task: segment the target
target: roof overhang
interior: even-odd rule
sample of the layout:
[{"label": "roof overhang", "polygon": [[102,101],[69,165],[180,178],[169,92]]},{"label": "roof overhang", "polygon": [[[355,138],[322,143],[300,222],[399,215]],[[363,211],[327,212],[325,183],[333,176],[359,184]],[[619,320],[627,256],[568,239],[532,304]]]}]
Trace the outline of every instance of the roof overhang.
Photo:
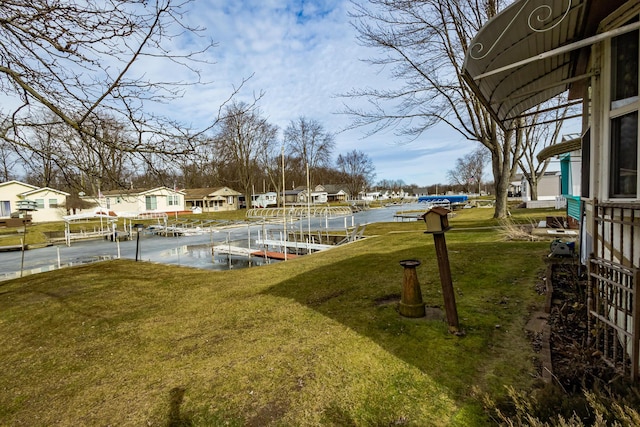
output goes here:
[{"label": "roof overhang", "polygon": [[570,140],[557,143],[549,146],[540,151],[536,156],[539,162],[542,162],[552,157],[563,154],[575,151],[580,150],[582,146],[582,138],[576,138]]},{"label": "roof overhang", "polygon": [[[637,27],[637,23],[597,35],[598,26],[601,20],[623,5],[629,4],[631,0],[518,0],[486,23],[469,45],[463,68],[465,80],[503,128],[513,128],[516,120],[528,110],[549,100],[574,86],[582,86],[593,74],[586,69],[589,45]],[[581,92],[572,98],[581,98]]]},{"label": "roof overhang", "polygon": [[466,80],[497,120],[506,128],[512,128],[515,120],[524,112],[566,91],[571,83],[588,78],[590,74],[574,75],[576,53],[582,46],[574,45],[583,39],[583,26],[588,0],[518,0],[494,17],[483,26],[471,43],[466,55],[463,68]]}]

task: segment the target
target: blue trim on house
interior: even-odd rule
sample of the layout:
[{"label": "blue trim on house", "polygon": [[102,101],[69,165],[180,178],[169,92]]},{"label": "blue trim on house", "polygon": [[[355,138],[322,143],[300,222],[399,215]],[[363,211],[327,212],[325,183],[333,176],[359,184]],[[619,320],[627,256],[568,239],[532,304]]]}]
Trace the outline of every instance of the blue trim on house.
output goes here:
[{"label": "blue trim on house", "polygon": [[581,201],[579,196],[567,195],[563,195],[567,202],[567,215],[572,218],[578,221],[582,220],[580,217],[581,209]]}]

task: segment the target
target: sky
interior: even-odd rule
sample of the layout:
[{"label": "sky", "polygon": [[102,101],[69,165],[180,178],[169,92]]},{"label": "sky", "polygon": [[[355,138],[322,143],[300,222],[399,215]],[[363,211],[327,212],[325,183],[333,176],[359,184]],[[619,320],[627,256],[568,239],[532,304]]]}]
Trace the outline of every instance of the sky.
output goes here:
[{"label": "sky", "polygon": [[185,96],[183,105],[173,111],[195,126],[210,119],[230,93],[245,78],[251,77],[236,97],[241,101],[251,102],[255,94],[264,93],[258,105],[264,117],[283,131],[291,121],[303,116],[320,122],[326,131],[335,133],[334,158],[355,149],[365,152],[372,160],[376,170],[375,182],[382,180],[402,180],[407,184],[428,185],[447,182],[446,173],[455,166],[455,161],[475,148],[475,144],[465,140],[446,126],[436,126],[414,141],[409,142],[390,131],[367,136],[366,129],[345,130],[351,122],[351,117],[340,113],[346,104],[356,102],[340,96],[354,89],[368,87],[385,88],[395,83],[388,76],[363,61],[380,53],[359,45],[347,11],[351,6],[348,0],[245,0],[231,2],[227,0],[196,0],[185,18],[190,24],[206,28],[205,34],[218,44],[211,53],[214,64],[203,69],[203,79],[213,83]]}]

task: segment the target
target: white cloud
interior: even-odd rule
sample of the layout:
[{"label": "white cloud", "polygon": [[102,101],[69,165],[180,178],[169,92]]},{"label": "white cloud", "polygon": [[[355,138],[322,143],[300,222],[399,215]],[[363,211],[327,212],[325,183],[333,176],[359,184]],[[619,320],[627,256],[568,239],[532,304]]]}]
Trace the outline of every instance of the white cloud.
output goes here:
[{"label": "white cloud", "polygon": [[[180,112],[178,119],[196,125],[210,121],[217,111],[220,105],[243,79],[253,75],[240,94],[240,99],[248,101],[257,93],[265,93],[259,105],[264,115],[273,123],[283,128],[301,115],[320,121],[328,131],[339,132],[349,125],[349,117],[337,113],[342,110],[345,100],[337,96],[354,88],[371,87],[387,87],[395,83],[361,60],[375,54],[358,45],[347,14],[348,0],[305,1],[255,0],[232,2],[224,0],[199,0],[191,4],[194,8],[187,17],[189,24],[207,28],[206,34],[220,45],[210,53],[209,60],[216,63],[204,69],[203,79],[215,82],[208,87],[190,91],[179,105],[170,106],[172,112]],[[418,140],[409,144],[398,145],[402,139],[394,136],[391,131],[364,138],[364,130],[344,131],[336,135],[336,155],[356,148],[368,154],[375,163],[378,179],[401,179],[408,183],[423,185],[446,182],[446,170],[453,168],[456,159],[474,148],[443,127],[437,127]]]}]

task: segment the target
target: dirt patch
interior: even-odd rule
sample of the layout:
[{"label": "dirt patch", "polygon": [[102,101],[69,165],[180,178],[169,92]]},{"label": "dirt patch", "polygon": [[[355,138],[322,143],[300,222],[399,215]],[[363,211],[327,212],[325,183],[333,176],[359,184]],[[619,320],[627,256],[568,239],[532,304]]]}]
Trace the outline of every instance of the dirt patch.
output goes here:
[{"label": "dirt patch", "polygon": [[374,299],[374,303],[379,306],[381,306],[391,304],[396,304],[400,302],[401,296],[399,293],[392,293],[394,294],[390,294],[379,297]]},{"label": "dirt patch", "polygon": [[601,358],[600,354],[589,339],[588,324],[587,289],[588,284],[586,271],[584,267],[579,266],[577,261],[573,262],[564,261],[551,264],[551,277],[552,291],[550,300],[549,315],[551,361],[554,379],[569,393],[582,393],[584,388],[591,389],[597,381],[608,383],[617,377],[616,371]]}]

